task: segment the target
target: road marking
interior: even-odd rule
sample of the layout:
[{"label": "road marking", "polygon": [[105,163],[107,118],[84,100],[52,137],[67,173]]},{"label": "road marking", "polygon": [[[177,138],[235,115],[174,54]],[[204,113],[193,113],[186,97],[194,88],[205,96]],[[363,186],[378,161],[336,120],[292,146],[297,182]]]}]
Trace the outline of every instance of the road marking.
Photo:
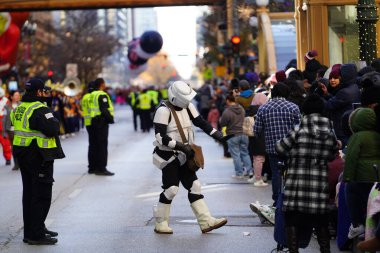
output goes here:
[{"label": "road marking", "polygon": [[[201,191],[209,192],[212,191],[218,190],[222,190],[226,189],[227,184],[216,184],[212,185],[206,185],[201,187]],[[162,193],[160,192],[152,192],[150,193],[142,194],[134,196],[137,198],[150,198],[159,196]],[[216,188],[220,188],[218,189],[214,189]]]},{"label": "road marking", "polygon": [[44,223],[46,227],[49,227],[54,221],[54,219],[46,219]]},{"label": "road marking", "polygon": [[146,198],[159,196],[161,193],[162,192],[153,192],[151,193],[141,194],[134,197],[139,198]]},{"label": "road marking", "polygon": [[197,223],[197,220],[196,219],[192,219],[190,220],[178,220],[178,222],[185,223]]},{"label": "road marking", "polygon": [[81,193],[82,189],[75,189],[68,197],[70,198],[68,199],[72,199],[76,197]]}]

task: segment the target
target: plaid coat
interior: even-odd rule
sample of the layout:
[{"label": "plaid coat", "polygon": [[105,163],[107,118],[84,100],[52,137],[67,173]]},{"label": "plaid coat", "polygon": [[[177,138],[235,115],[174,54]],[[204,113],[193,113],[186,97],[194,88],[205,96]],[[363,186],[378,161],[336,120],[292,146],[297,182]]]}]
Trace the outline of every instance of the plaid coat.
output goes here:
[{"label": "plaid coat", "polygon": [[300,127],[290,132],[288,136],[279,141],[276,145],[276,150],[279,155],[287,157],[288,166],[284,189],[284,194],[283,211],[296,211],[311,214],[323,214],[328,212],[329,189],[328,186],[328,170],[327,163],[334,158],[337,151],[337,143],[335,135],[332,129],[332,125],[328,119],[317,114],[312,114],[304,117],[301,122]]}]

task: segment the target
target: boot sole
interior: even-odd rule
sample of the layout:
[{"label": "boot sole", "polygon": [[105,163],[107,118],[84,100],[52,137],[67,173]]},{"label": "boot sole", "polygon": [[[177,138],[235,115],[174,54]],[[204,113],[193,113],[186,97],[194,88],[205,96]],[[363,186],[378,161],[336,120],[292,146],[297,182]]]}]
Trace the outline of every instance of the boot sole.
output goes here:
[{"label": "boot sole", "polygon": [[154,228],[154,232],[158,234],[173,234],[173,232],[162,232],[155,229]]},{"label": "boot sole", "polygon": [[224,221],[216,225],[203,230],[202,229],[202,233],[206,233],[211,231],[215,229],[217,229],[225,225],[226,223],[227,225],[227,220]]}]

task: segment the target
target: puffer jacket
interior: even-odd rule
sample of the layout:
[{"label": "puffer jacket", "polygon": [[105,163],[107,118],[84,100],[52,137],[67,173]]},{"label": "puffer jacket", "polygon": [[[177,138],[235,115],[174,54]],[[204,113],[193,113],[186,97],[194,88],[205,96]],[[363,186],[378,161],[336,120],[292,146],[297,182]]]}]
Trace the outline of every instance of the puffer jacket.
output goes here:
[{"label": "puffer jacket", "polygon": [[345,136],[345,135],[342,129],[342,124],[341,119],[344,113],[352,108],[352,103],[360,103],[360,92],[358,87],[356,83],[357,74],[357,70],[355,64],[343,64],[340,69],[341,73],[341,83],[337,89],[335,96],[328,99],[325,104],[327,113],[328,113],[329,117],[333,122],[335,132],[339,140]]},{"label": "puffer jacket", "polygon": [[345,157],[345,166],[343,176],[343,181],[364,182],[375,182],[379,180],[372,165],[377,164],[380,169],[380,134],[376,130],[376,116],[374,110],[367,108],[358,108],[350,115],[350,126],[353,132],[353,134],[349,140]]}]

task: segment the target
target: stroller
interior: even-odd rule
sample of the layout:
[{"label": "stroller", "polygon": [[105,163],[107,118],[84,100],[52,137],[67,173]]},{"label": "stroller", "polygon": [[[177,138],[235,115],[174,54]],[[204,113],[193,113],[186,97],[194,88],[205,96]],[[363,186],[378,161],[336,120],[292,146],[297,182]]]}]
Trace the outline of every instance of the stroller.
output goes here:
[{"label": "stroller", "polygon": [[[284,184],[286,172],[286,165],[282,162],[278,163],[282,179],[281,188],[282,189],[277,202],[275,215],[274,238],[277,244],[276,252],[287,252],[283,250],[287,247],[287,242],[285,229],[284,214],[282,210],[284,194],[283,192],[284,188]],[[299,248],[306,248],[309,244],[312,234],[312,227],[305,227],[298,230],[297,233]]]}]

